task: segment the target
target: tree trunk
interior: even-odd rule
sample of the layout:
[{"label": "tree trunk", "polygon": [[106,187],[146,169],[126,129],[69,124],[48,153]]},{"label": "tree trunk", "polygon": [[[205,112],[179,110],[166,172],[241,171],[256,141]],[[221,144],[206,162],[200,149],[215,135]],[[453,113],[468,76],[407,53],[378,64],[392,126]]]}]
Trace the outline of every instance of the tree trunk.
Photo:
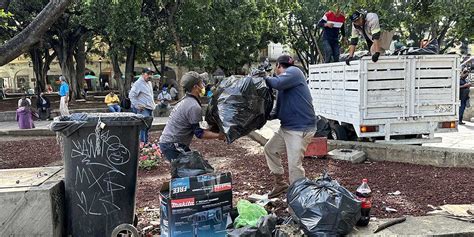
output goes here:
[{"label": "tree trunk", "polygon": [[85,74],[85,63],[86,59],[85,48],[85,44],[87,36],[87,34],[84,35],[80,37],[82,38],[78,41],[77,50],[74,56],[75,57],[76,65],[76,89],[75,93],[77,97],[75,98],[83,98],[82,93],[83,87],[85,80],[84,78]]},{"label": "tree trunk", "polygon": [[61,39],[61,42],[53,47],[58,57],[59,62],[63,76],[65,76],[70,88],[70,92],[69,99],[75,101],[77,94],[77,83],[75,66],[74,59],[73,48],[66,39]]},{"label": "tree trunk", "polygon": [[[177,33],[177,28],[175,20],[175,15],[178,9],[178,5],[182,2],[178,0],[179,1],[174,1],[170,4],[173,4],[170,9],[170,13],[168,19],[168,23],[170,27],[171,31],[171,33],[175,42],[176,55],[177,55],[179,59],[182,55],[183,50],[182,52],[181,42],[179,37]],[[183,74],[183,69],[178,59],[177,65],[176,80],[178,85],[181,85],[181,78]],[[178,92],[180,99],[184,94],[183,87],[179,86],[178,87]]]},{"label": "tree trunk", "polygon": [[134,76],[134,66],[136,51],[136,46],[133,42],[130,47],[127,48],[127,54],[125,72],[125,76],[124,91],[128,98],[128,92],[130,91],[131,87],[131,83]]},{"label": "tree trunk", "polygon": [[122,80],[122,74],[118,58],[116,54],[113,54],[111,57],[111,61],[113,69],[114,75],[115,76],[113,76],[117,83],[121,99],[128,97],[124,88],[125,88],[124,83],[125,80]]},{"label": "tree trunk", "polygon": [[31,58],[33,66],[34,73],[36,78],[36,82],[35,93],[38,94],[46,89],[45,88],[45,84],[43,78],[44,78],[43,71],[43,63],[42,54],[40,46],[36,46],[29,50],[29,54]]},{"label": "tree trunk", "polygon": [[72,2],[72,0],[51,0],[45,7],[27,27],[18,34],[4,44],[0,46],[0,67],[8,63],[27,51],[35,44],[40,41],[41,37],[62,14],[65,10]]},{"label": "tree trunk", "polygon": [[165,71],[166,60],[165,55],[166,57],[166,50],[164,49],[163,48],[160,52],[160,60],[161,76],[163,76]]}]

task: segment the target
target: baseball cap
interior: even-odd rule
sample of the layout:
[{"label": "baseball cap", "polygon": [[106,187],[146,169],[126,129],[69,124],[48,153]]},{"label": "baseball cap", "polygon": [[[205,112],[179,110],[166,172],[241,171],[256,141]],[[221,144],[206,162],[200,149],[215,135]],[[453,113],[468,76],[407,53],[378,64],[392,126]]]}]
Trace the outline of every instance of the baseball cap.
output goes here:
[{"label": "baseball cap", "polygon": [[360,18],[362,14],[360,11],[355,11],[350,17],[350,21],[353,22]]},{"label": "baseball cap", "polygon": [[151,68],[147,67],[146,67],[142,69],[142,74],[146,73],[147,74],[153,74],[154,72]]},{"label": "baseball cap", "polygon": [[204,74],[200,74],[194,71],[191,71],[184,74],[181,79],[181,85],[185,91],[189,92],[192,90],[193,86],[204,80]]},{"label": "baseball cap", "polygon": [[277,63],[280,64],[284,64],[290,66],[294,65],[294,60],[291,56],[287,55],[282,55],[277,58]]}]

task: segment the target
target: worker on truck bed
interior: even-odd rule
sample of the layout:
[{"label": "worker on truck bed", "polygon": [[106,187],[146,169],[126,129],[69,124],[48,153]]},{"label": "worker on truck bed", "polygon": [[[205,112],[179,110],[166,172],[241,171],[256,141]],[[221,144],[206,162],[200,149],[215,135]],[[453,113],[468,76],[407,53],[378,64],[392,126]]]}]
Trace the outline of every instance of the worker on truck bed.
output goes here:
[{"label": "worker on truck bed", "polygon": [[273,175],[274,181],[272,190],[268,195],[269,198],[274,198],[286,192],[288,187],[284,174],[284,170],[281,160],[281,155],[286,152],[288,161],[289,178],[290,184],[305,176],[305,171],[303,167],[302,161],[306,149],[316,131],[316,119],[309,88],[303,73],[299,68],[294,65],[293,57],[286,55],[278,57],[275,71],[276,77],[268,77],[265,79],[268,85],[272,88],[278,90],[276,106],[272,112],[270,117],[280,119],[281,126],[264,146],[264,151],[268,167]]},{"label": "worker on truck bed", "polygon": [[333,58],[333,62],[339,62],[340,49],[339,36],[339,31],[342,36],[342,39],[344,42],[348,40],[345,37],[345,32],[344,27],[345,17],[340,10],[337,6],[335,12],[331,11],[326,12],[319,22],[318,26],[323,28],[323,42],[324,62],[328,64],[331,60],[331,56]]},{"label": "worker on truck bed", "polygon": [[360,10],[354,12],[350,17],[352,24],[352,31],[350,41],[349,55],[346,60],[346,64],[350,66],[350,62],[353,58],[354,53],[360,36],[364,37],[367,43],[368,49],[371,53],[373,62],[377,62],[380,55],[381,48],[380,45],[381,35],[382,33],[380,28],[378,15],[374,13],[367,13],[364,11]]}]

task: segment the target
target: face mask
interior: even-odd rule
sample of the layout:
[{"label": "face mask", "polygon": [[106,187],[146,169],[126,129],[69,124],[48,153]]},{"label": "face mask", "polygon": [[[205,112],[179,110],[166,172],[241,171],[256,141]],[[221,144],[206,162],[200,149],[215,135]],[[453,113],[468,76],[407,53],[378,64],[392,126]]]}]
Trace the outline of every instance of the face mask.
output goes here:
[{"label": "face mask", "polygon": [[205,96],[205,93],[206,91],[204,87],[201,89],[200,95],[201,97]]}]

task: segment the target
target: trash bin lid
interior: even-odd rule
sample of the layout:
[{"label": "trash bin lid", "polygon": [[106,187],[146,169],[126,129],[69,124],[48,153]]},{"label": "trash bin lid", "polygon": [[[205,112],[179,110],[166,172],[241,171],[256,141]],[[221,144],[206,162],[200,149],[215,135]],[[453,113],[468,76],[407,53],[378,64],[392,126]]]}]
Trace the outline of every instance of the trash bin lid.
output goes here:
[{"label": "trash bin lid", "polygon": [[0,170],[0,189],[8,188],[29,187],[35,186],[39,186],[51,177],[52,177],[57,173],[63,169],[62,167],[36,167],[34,168],[28,168],[8,169],[4,169]]},{"label": "trash bin lid", "polygon": [[151,127],[152,123],[152,117],[146,117],[140,114],[130,113],[74,113],[69,116],[56,117],[50,125],[50,130],[55,132],[59,132],[67,137],[69,136],[82,127],[86,126],[87,127],[100,125],[102,123],[109,126],[132,126]]}]

